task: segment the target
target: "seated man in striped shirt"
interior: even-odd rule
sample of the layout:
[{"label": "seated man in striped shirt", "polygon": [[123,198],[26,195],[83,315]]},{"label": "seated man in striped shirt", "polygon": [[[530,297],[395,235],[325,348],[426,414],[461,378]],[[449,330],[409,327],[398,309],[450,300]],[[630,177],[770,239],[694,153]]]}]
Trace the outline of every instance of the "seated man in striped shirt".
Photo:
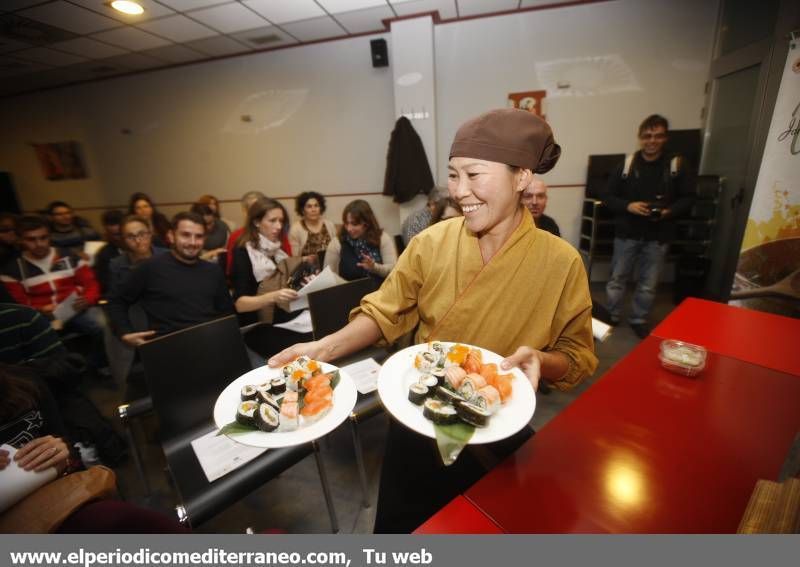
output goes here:
[{"label": "seated man in striped shirt", "polygon": [[27,361],[65,353],[66,351],[58,336],[51,326],[49,320],[32,308],[14,303],[0,303],[0,363],[19,364]]}]

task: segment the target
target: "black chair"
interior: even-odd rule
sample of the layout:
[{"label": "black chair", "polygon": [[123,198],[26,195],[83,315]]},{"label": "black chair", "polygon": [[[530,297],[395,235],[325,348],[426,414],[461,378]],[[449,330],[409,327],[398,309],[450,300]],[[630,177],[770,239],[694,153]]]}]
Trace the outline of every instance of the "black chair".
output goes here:
[{"label": "black chair", "polygon": [[[308,297],[314,338],[319,339],[340,329],[347,324],[350,311],[358,305],[363,296],[377,289],[376,283],[370,278],[363,278],[312,293]],[[384,410],[376,391],[365,395],[359,392],[356,404],[349,417],[358,472],[361,485],[364,507],[369,507],[368,486],[362,446],[358,429],[358,424],[380,413]],[[362,359],[371,356],[381,363],[388,353],[385,349],[375,349],[370,353],[358,353],[357,358]],[[336,363],[345,365],[356,360],[343,360]]]},{"label": "black chair", "polygon": [[176,508],[179,520],[186,525],[198,526],[313,452],[317,463],[333,531],[339,531],[325,471],[316,442],[292,447],[268,450],[260,456],[213,482],[208,482],[191,445],[193,440],[215,429],[212,417],[214,403],[221,391],[235,378],[249,371],[251,367],[236,317],[232,315],[179,331],[147,342],[139,347],[153,408],[158,418],[162,446],[169,469],[181,502]]}]

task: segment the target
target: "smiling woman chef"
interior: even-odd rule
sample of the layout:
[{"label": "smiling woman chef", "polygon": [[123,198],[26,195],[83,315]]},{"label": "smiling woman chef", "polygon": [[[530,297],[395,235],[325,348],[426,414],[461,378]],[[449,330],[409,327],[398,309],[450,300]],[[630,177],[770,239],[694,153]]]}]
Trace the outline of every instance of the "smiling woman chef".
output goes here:
[{"label": "smiling woman chef", "polygon": [[[319,340],[293,346],[269,360],[271,366],[283,364],[302,354],[324,361],[332,361],[381,340],[391,343],[416,328],[415,342],[450,341],[473,344],[506,356],[502,367],[520,366],[536,389],[541,378],[561,390],[573,387],[596,369],[591,326],[591,301],[586,274],[578,252],[565,241],[537,228],[519,201],[533,174],[549,172],[561,154],[547,123],[527,111],[500,108],[463,123],[457,132],[450,151],[448,189],[451,197],[460,205],[465,215],[435,224],[413,239],[380,289],[364,298],[346,327]],[[375,532],[410,532],[487,470],[468,447],[451,467],[442,467],[434,442],[411,432],[392,420],[382,471]],[[499,457],[509,454],[534,433],[527,428],[513,437],[485,447]]]}]

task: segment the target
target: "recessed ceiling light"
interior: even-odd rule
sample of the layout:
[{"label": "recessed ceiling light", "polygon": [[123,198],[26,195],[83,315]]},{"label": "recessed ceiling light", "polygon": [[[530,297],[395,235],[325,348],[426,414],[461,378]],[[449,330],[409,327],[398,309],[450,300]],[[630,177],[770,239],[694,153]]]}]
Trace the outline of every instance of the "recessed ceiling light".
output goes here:
[{"label": "recessed ceiling light", "polygon": [[110,3],[112,8],[123,13],[130,15],[141,15],[144,11],[143,7],[137,3],[133,1],[127,0],[115,0]]}]

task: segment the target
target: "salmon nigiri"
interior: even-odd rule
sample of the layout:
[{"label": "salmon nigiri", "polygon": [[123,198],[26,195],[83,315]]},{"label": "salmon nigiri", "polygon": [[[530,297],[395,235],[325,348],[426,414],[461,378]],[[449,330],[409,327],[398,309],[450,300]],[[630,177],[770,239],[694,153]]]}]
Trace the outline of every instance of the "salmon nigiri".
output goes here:
[{"label": "salmon nigiri", "polygon": [[481,351],[473,349],[467,355],[463,364],[464,370],[468,373],[479,373],[481,369],[482,365],[482,356]]},{"label": "salmon nigiri", "polygon": [[512,380],[513,376],[510,374],[495,374],[492,378],[487,380],[488,384],[494,387],[499,392],[502,403],[506,403],[512,394]]},{"label": "salmon nigiri", "polygon": [[319,374],[305,379],[303,383],[303,387],[307,390],[312,390],[317,388],[321,386],[330,387],[331,378],[331,374]]},{"label": "salmon nigiri", "polygon": [[306,421],[316,421],[325,415],[332,407],[332,400],[321,399],[309,403],[307,400],[300,412]]},{"label": "salmon nigiri", "polygon": [[333,390],[328,386],[318,386],[318,387],[307,392],[304,398],[304,403],[312,403],[318,400],[324,400],[322,399],[332,400],[333,394]]}]

